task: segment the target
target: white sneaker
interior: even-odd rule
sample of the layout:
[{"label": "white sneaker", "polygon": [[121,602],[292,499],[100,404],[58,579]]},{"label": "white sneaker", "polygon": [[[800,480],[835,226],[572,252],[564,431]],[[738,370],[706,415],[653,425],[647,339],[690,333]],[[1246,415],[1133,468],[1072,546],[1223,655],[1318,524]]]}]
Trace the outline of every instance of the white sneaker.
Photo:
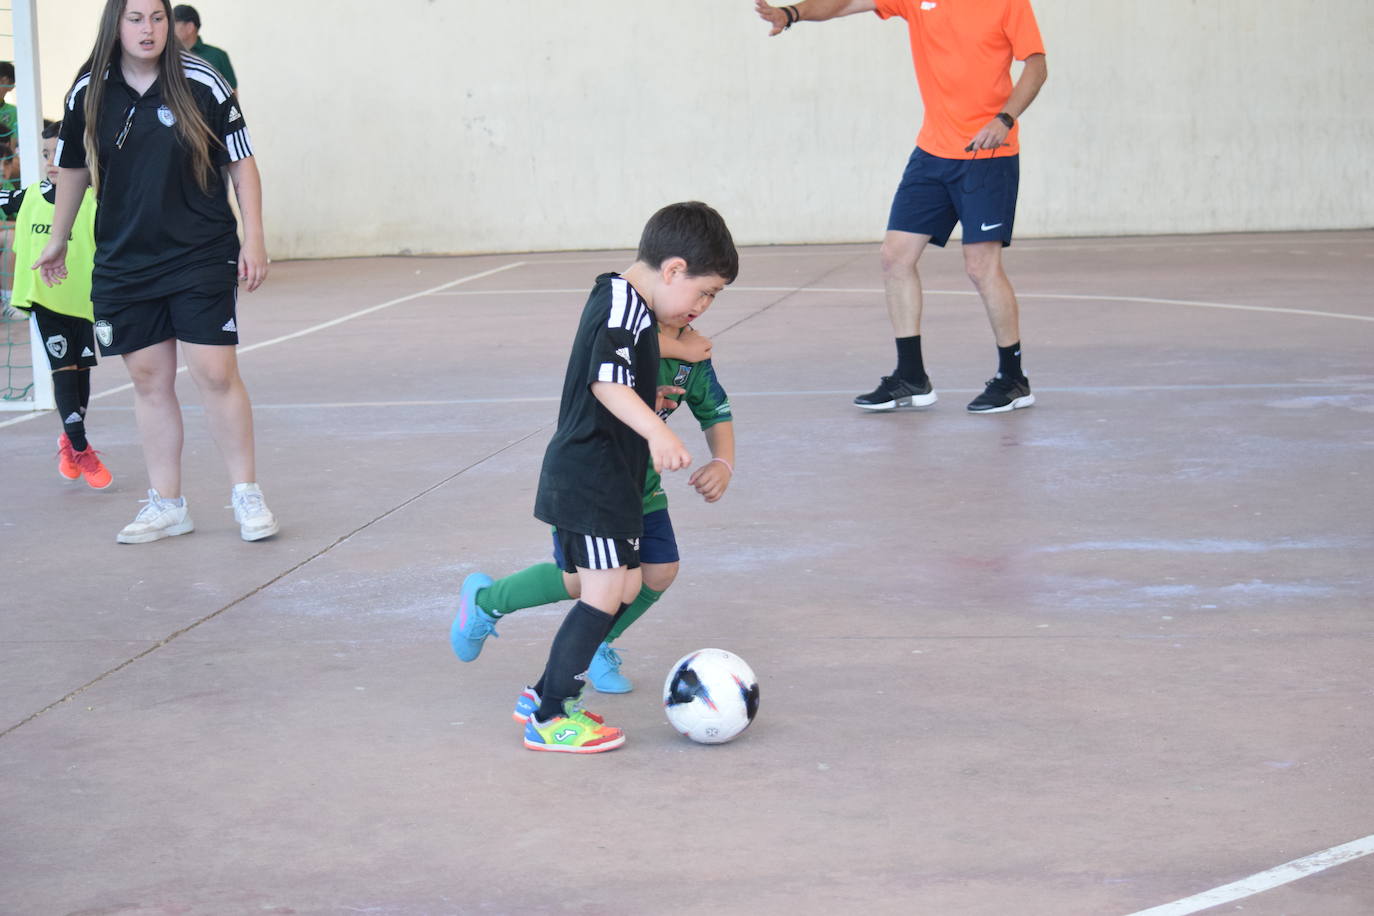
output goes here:
[{"label": "white sneaker", "polygon": [[234,486],[231,496],[235,519],[240,525],[242,539],[246,541],[255,541],[275,535],[279,530],[279,525],[274,515],[266,505],[259,487],[256,483],[245,483]]},{"label": "white sneaker", "polygon": [[161,497],[155,489],[148,489],[148,500],[139,501],[146,503],[133,521],[122,529],[117,536],[117,543],[145,543],[168,537],[189,533],[195,528],[189,513],[189,508],[184,498],[180,499],[180,505]]}]

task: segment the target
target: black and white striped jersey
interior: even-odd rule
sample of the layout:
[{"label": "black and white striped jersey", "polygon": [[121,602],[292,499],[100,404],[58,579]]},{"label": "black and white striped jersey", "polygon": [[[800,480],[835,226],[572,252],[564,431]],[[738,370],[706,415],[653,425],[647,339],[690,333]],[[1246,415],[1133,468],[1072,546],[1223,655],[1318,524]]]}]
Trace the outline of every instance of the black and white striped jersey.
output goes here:
[{"label": "black and white striped jersey", "polygon": [[[161,79],[140,96],[125,81],[117,64],[108,69],[97,129],[99,144],[99,206],[95,228],[97,247],[93,277],[93,299],[125,301],[158,297],[193,285],[199,273],[217,270],[222,275],[228,262],[237,260],[239,246],[236,221],[227,201],[223,167],[253,155],[251,140],[239,100],[227,83],[208,63],[190,54],[182,54],[183,70],[198,108],[214,136],[210,149],[215,172],[202,192],[191,169],[189,154],[178,140],[175,116],[164,100]],[[63,168],[87,168],[85,98],[93,77],[88,71],[79,78],[66,98],[56,163]]]},{"label": "black and white striped jersey", "polygon": [[659,355],[655,317],[646,302],[628,281],[613,272],[599,276],[583,310],[566,372],[556,430],[546,450],[535,503],[535,517],[566,531],[609,538],[632,539],[642,535],[642,492],[649,455],[647,441],[615,417],[592,395],[591,384],[600,381],[630,386],[651,409],[655,403]]}]

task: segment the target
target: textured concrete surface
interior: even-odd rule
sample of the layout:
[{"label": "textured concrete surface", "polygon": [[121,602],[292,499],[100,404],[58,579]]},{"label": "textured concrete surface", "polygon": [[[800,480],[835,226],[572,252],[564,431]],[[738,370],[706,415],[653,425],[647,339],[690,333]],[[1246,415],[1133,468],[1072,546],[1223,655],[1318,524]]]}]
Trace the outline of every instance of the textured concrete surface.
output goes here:
[{"label": "textured concrete surface", "polygon": [[[1022,300],[1025,361],[1039,403],[1009,416],[970,416],[962,409],[994,369],[991,335],[954,250],[929,254],[924,349],[941,401],[926,411],[870,416],[850,406],[894,361],[873,246],[747,249],[740,278],[702,321],[737,413],[738,476],[720,504],[703,505],[680,476],[668,479],[684,571],[664,600],[620,642],[636,692],[590,702],[630,736],[624,749],[587,759],[528,753],[508,712],[518,690],[537,675],[565,604],[509,618],[475,664],[459,664],[446,643],[459,582],[474,568],[499,576],[545,557],[548,535],[529,513],[573,325],[594,274],[629,264],[627,252],[283,263],[242,306],[242,368],[257,407],[260,479],[285,528],[273,541],[241,543],[227,506],[228,482],[187,378],[185,480],[197,531],[147,546],[114,543],[146,487],[123,366],[103,361],[87,427],[117,479],[104,493],[59,479],[52,456],[58,420],[1,415],[3,604],[0,626],[0,912],[20,914],[459,913],[884,913],[1120,916],[1177,900],[1374,833],[1374,656],[1371,455],[1374,451],[1374,232],[1019,242],[1006,257]],[[665,725],[658,690],[672,660],[708,644],[738,651],[761,676],[761,716],[738,742],[713,748],[691,745]],[[1374,857],[1364,857],[1216,910],[1350,916],[1374,912]],[[685,415],[674,424],[699,456],[707,449]]]}]

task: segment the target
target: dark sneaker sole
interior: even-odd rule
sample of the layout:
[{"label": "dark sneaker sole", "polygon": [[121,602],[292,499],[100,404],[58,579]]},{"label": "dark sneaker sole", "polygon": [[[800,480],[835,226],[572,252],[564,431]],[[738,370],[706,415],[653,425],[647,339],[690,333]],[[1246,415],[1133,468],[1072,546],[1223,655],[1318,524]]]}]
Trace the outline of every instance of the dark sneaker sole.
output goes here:
[{"label": "dark sneaker sole", "polygon": [[854,404],[859,408],[870,411],[888,411],[900,408],[918,408],[930,406],[938,400],[936,393],[932,392],[928,394],[907,396],[885,402],[874,404],[862,403],[856,400]]},{"label": "dark sneaker sole", "polygon": [[1008,412],[1018,409],[1034,406],[1035,400],[1033,393],[1028,395],[1015,399],[1006,405],[988,408],[976,408],[972,405],[969,405],[968,412],[982,414]]}]

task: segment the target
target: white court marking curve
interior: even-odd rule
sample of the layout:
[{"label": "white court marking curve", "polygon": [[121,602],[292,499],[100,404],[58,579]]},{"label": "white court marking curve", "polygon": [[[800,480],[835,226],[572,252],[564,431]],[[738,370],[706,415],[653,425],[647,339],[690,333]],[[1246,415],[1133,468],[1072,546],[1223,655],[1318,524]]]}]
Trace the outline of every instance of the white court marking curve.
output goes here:
[{"label": "white court marking curve", "polygon": [[[1018,299],[1034,299],[1119,302],[1177,305],[1181,306],[1284,314],[1374,322],[1374,316],[1328,311],[1166,298],[1091,294],[1018,293]],[[885,291],[880,288],[849,288],[815,287],[729,286],[725,292],[766,292],[796,294],[812,293],[833,294],[866,294],[881,295]],[[555,295],[585,293],[585,288],[549,288],[542,289],[484,290],[476,291],[460,290],[436,293],[436,295],[465,296],[508,295]],[[926,295],[977,296],[977,291],[927,289],[922,292]]]},{"label": "white court marking curve", "polygon": [[1133,913],[1128,916],[1185,916],[1229,902],[1254,895],[1362,857],[1374,853],[1374,834],[1360,839],[1294,860],[1271,869],[1190,897]]}]

